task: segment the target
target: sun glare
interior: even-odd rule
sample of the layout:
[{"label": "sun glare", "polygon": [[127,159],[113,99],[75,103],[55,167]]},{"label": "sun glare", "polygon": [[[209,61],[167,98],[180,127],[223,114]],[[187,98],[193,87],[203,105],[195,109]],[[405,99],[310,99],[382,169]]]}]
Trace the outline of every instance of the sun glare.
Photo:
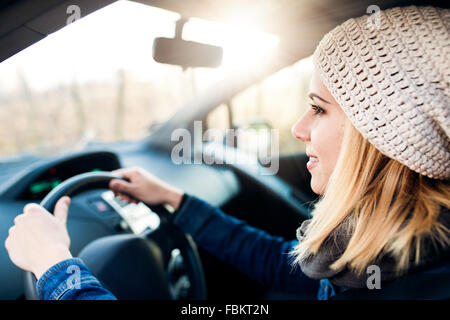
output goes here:
[{"label": "sun glare", "polygon": [[[170,68],[166,65],[157,64],[152,58],[152,45],[154,37],[174,37],[175,22],[180,18],[180,14],[129,1],[118,1],[85,17],[49,36],[5,61],[0,64],[0,81],[3,92],[12,89],[17,85],[14,80],[20,72],[26,75],[35,90],[40,90],[70,82],[75,79],[79,82],[107,79],[119,69],[125,69],[142,78],[152,78],[159,77]],[[202,42],[222,46],[224,53],[222,66],[214,70],[215,75],[220,74],[224,75],[231,71],[256,62],[268,56],[276,47],[279,40],[276,36],[254,30],[254,22],[242,20],[242,15],[236,20],[231,19],[229,24],[220,24],[198,19],[190,19],[186,24],[183,31],[183,37],[187,40]]]},{"label": "sun glare", "polygon": [[230,21],[229,23],[225,24],[211,22],[199,19],[191,19],[185,26],[183,34],[184,39],[219,45],[224,48],[224,54],[222,68],[227,70],[239,68],[243,66],[255,63],[271,54],[278,44],[279,40],[277,36],[255,30],[251,24],[243,24],[241,20]]}]

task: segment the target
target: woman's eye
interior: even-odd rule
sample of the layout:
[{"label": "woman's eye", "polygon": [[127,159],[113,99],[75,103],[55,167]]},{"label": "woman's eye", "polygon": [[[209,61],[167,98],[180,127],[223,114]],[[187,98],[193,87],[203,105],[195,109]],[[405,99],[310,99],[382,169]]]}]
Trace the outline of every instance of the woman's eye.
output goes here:
[{"label": "woman's eye", "polygon": [[324,109],[323,109],[320,107],[316,105],[310,104],[311,108],[313,111],[315,115],[319,115],[325,112]]}]

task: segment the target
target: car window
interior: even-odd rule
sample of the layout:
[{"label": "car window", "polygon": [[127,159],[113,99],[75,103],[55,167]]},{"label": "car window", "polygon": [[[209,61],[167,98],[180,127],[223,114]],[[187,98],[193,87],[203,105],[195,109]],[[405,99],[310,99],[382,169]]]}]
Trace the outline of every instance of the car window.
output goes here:
[{"label": "car window", "polygon": [[[131,1],[118,1],[83,18],[50,35],[0,64],[0,159],[28,153],[50,155],[84,148],[88,142],[114,142],[140,138],[168,119],[188,101],[201,94],[211,84],[223,78],[246,61],[238,53],[245,52],[250,55],[245,59],[255,59],[276,47],[278,38],[252,30],[239,29],[198,19],[189,19],[183,30],[183,38],[223,46],[223,64],[217,68],[197,68],[184,70],[179,66],[157,63],[152,59],[152,45],[155,37],[173,37],[175,33],[175,22],[181,18],[179,14]],[[250,44],[244,41],[250,37],[255,41]]]},{"label": "car window", "polygon": [[[229,103],[230,111],[227,105],[222,105],[216,108],[208,115],[207,122],[208,128],[216,128],[224,132],[232,126],[235,130],[240,129],[247,137],[243,139],[237,139],[237,146],[242,149],[253,152],[257,152],[259,147],[267,148],[267,139],[273,139],[275,135],[266,139],[256,138],[251,135],[263,135],[273,130],[277,131],[279,154],[284,155],[292,154],[304,151],[306,145],[292,137],[291,129],[296,120],[304,113],[308,105],[307,95],[312,72],[312,62],[310,56],[294,64],[279,71],[236,95]],[[263,143],[262,147],[257,145],[258,141]]]}]

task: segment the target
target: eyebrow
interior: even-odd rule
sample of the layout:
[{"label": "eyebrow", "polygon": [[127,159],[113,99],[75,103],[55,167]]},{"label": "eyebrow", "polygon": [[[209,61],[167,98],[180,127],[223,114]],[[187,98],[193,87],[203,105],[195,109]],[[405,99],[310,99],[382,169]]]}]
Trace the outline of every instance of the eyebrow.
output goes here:
[{"label": "eyebrow", "polygon": [[312,99],[317,98],[322,101],[326,103],[331,103],[326,100],[322,98],[318,95],[314,93],[311,93],[307,96]]}]

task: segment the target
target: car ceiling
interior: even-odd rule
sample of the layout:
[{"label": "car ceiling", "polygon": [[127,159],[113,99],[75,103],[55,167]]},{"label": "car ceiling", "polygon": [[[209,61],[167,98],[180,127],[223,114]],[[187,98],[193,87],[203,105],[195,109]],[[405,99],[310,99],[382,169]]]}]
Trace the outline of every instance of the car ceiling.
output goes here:
[{"label": "car ceiling", "polygon": [[[225,1],[207,0],[134,0],[139,2],[180,13],[184,18],[196,17],[214,21],[224,21],[238,8],[251,13],[252,18],[261,21],[261,26],[264,31],[276,34],[280,37],[282,46],[297,60],[310,54],[324,34],[333,27],[349,18],[365,14],[368,6],[374,4],[373,0],[259,0],[229,0]],[[116,1],[114,0],[0,0],[0,62],[65,26],[67,17],[66,9],[70,5],[79,5],[83,16]],[[376,4],[382,9],[394,6],[413,4],[421,5],[430,4],[430,1],[378,0]],[[431,1],[435,5],[443,7],[450,6],[444,1]]]},{"label": "car ceiling", "polygon": [[79,1],[51,0],[41,0],[37,1],[27,0],[20,0],[16,1],[8,0],[0,0],[0,62],[56,31],[66,25],[67,15],[66,11],[68,6],[73,5],[79,5],[84,15],[90,13],[111,3],[116,2],[113,0],[83,0]]}]

